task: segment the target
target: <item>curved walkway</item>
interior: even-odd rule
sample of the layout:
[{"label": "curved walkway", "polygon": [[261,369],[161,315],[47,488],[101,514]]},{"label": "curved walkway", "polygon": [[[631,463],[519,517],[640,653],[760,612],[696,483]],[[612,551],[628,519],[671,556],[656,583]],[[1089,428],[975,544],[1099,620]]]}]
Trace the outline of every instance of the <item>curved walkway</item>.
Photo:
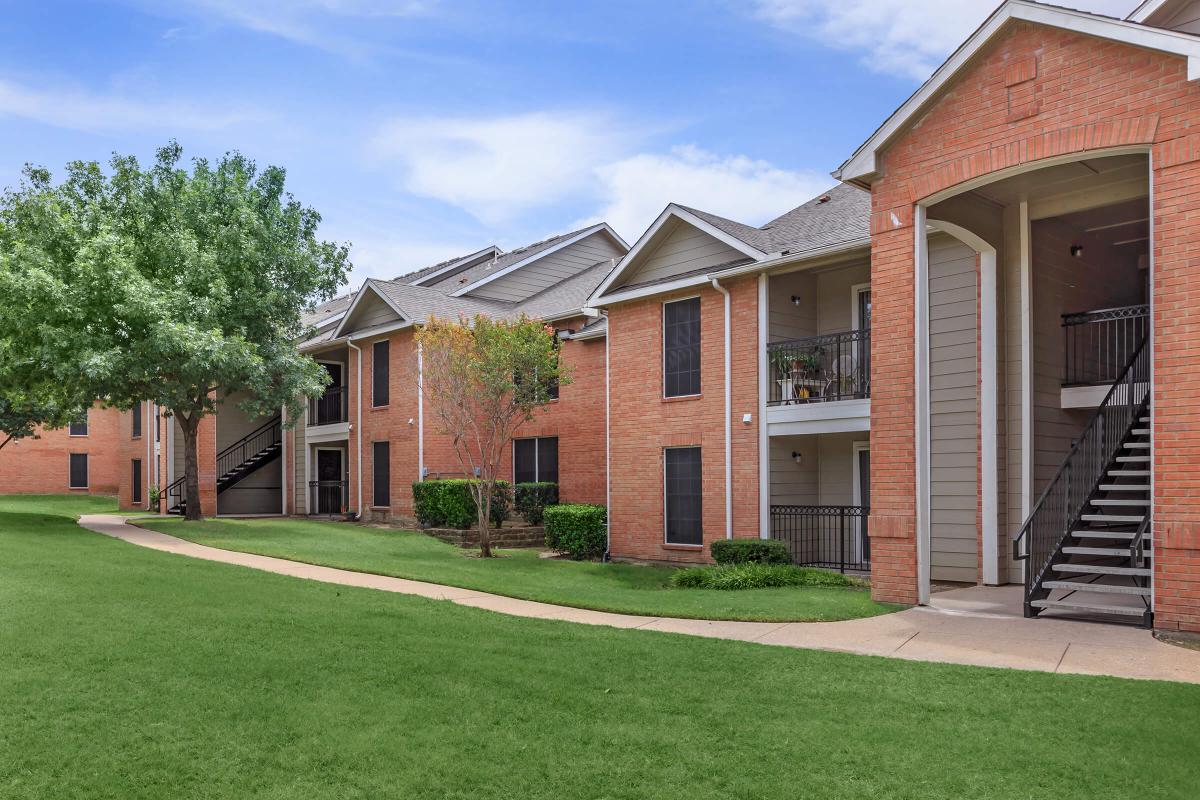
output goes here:
[{"label": "curved walkway", "polygon": [[976,587],[938,593],[932,605],[865,619],[819,623],[780,623],[696,620],[619,614],[559,606],[426,582],[376,575],[209,547],[128,524],[121,515],[83,515],[78,523],[87,529],[151,549],[322,582],[414,595],[517,616],[757,642],[769,645],[817,649],[927,661],[1081,674],[1094,674],[1200,683],[1200,653],[1158,642],[1148,631],[1127,627],[1057,619],[1024,620],[1020,611],[1021,587]]}]

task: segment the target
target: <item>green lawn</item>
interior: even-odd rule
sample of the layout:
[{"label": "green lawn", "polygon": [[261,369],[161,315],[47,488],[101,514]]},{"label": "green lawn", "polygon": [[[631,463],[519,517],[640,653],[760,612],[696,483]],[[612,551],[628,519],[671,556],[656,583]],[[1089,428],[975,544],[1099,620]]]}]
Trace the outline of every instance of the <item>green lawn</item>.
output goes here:
[{"label": "green lawn", "polygon": [[105,508],[103,501],[0,499],[0,798],[249,798],[689,798],[1193,798],[1200,775],[1200,686],[918,663],[512,617],[436,601],[296,579],[144,549],[76,528],[69,514]]},{"label": "green lawn", "polygon": [[862,589],[793,587],[737,591],[671,588],[667,584],[672,568],[541,559],[532,550],[503,550],[503,558],[486,560],[424,534],[331,522],[295,520],[208,520],[193,524],[177,518],[152,518],[139,524],[189,540],[216,547],[491,592],[514,597],[571,606],[634,614],[711,619],[780,621],[828,621],[873,616],[900,608],[872,601],[868,592]]}]

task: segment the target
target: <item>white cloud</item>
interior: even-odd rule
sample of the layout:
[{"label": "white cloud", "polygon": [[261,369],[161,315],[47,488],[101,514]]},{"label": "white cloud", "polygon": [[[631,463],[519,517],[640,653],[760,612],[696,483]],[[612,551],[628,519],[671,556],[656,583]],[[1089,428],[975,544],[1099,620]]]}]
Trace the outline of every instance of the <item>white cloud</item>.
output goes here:
[{"label": "white cloud", "polygon": [[[863,62],[873,70],[919,80],[925,80],[939,64],[980,25],[997,6],[996,0],[818,0],[754,0],[755,16],[783,30],[804,35],[837,48],[862,53]],[[1069,5],[1092,12],[1122,17],[1134,7],[1136,0],[1076,0]]]},{"label": "white cloud", "polygon": [[620,125],[598,113],[542,112],[500,117],[446,117],[398,118],[384,124],[369,147],[373,158],[396,165],[406,191],[454,204],[488,224],[501,225],[532,209],[548,206],[568,198],[577,198],[597,188],[596,169],[626,153],[630,136]]},{"label": "white cloud", "polygon": [[227,104],[221,104],[219,109],[174,101],[133,100],[123,96],[95,93],[76,88],[33,88],[0,78],[0,116],[15,116],[62,128],[84,131],[141,130],[193,131],[216,130],[263,117],[262,112],[232,108]]},{"label": "white cloud", "polygon": [[673,201],[749,224],[759,225],[815,196],[833,183],[828,176],[817,172],[791,171],[741,155],[719,156],[692,145],[673,148],[668,154],[637,154],[602,167],[598,172],[608,200],[596,218],[606,220],[631,243],[648,227],[667,204]]}]

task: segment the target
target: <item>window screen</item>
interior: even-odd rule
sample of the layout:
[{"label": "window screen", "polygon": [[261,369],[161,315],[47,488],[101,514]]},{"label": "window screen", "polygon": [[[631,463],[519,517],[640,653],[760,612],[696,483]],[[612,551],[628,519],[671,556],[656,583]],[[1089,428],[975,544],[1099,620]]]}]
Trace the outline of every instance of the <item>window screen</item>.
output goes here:
[{"label": "window screen", "polygon": [[700,298],[692,298],[664,304],[664,396],[671,397],[695,395],[700,393]]},{"label": "window screen", "polygon": [[518,439],[514,441],[514,483],[532,482],[558,482],[558,437],[542,437],[536,438]]},{"label": "window screen", "polygon": [[143,427],[142,415],[143,411],[142,403],[138,402],[134,406],[131,412],[132,430],[132,437],[142,437]]},{"label": "window screen", "polygon": [[670,448],[665,450],[665,496],[666,542],[670,544],[702,545],[702,485],[701,448],[696,447]]},{"label": "window screen", "polygon": [[142,461],[139,459],[132,460],[131,488],[131,501],[136,504],[142,502]]},{"label": "window screen", "polygon": [[87,454],[75,453],[70,454],[69,471],[69,488],[75,489],[88,487],[88,458]]},{"label": "window screen", "polygon": [[389,404],[389,344],[387,340],[374,343],[372,354],[372,407],[385,406]]},{"label": "window screen", "polygon": [[390,447],[387,441],[373,442],[373,457],[372,461],[373,477],[373,506],[385,507],[390,506]]}]

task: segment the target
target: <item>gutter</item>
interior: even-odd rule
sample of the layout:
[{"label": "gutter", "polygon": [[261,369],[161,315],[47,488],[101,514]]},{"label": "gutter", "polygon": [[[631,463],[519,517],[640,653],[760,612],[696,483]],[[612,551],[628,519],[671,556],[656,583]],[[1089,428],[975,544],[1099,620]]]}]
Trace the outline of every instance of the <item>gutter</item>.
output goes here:
[{"label": "gutter", "polygon": [[726,539],[733,539],[732,480],[732,465],[731,461],[732,449],[731,438],[732,434],[731,415],[731,295],[714,276],[711,280],[712,287],[722,294],[724,299],[724,418],[725,515]]},{"label": "gutter", "polygon": [[[610,339],[605,335],[605,440],[606,470],[606,549],[601,561],[606,562],[611,561],[611,456],[610,433],[610,392],[609,347]],[[597,316],[603,316],[606,320],[606,332],[607,330],[607,312],[597,312]]]},{"label": "gutter", "polygon": [[362,351],[352,340],[347,340],[347,345],[356,352],[357,372],[357,388],[356,392],[357,418],[355,426],[356,443],[357,473],[356,481],[357,485],[357,498],[355,520],[361,519],[362,503],[362,428],[361,424],[362,398],[362,369],[361,365]]}]

